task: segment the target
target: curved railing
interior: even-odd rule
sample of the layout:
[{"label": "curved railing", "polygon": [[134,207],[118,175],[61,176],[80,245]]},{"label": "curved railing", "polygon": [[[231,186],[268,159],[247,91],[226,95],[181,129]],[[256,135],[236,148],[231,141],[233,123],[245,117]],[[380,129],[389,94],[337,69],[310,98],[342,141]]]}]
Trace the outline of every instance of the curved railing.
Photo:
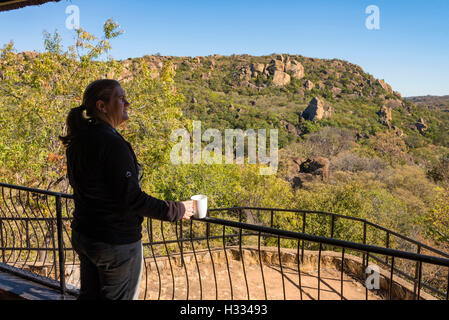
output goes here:
[{"label": "curved railing", "polygon": [[[410,295],[418,300],[428,293],[439,299],[448,299],[449,263],[448,254],[363,219],[325,212],[288,209],[244,207],[209,209],[207,219],[169,223],[146,218],[143,225],[143,238],[145,265],[142,299],[206,299],[211,297],[233,299],[240,296],[236,287],[239,280],[245,299],[255,295],[251,277],[257,272],[260,279],[257,290],[265,292],[262,298],[269,298],[270,287],[275,284],[265,280],[268,270],[276,270],[282,281],[281,298],[288,296],[288,284],[294,282],[285,270],[296,270],[294,285],[298,292],[297,299],[307,293],[301,279],[304,274],[301,268],[312,255],[317,253],[314,266],[318,271],[314,298],[320,299],[323,292],[322,264],[324,255],[333,256],[340,274],[339,288],[328,289],[339,293],[340,298],[344,298],[344,274],[351,272],[348,259],[357,260],[362,271],[357,276],[361,282],[367,278],[366,267],[374,262],[382,266],[384,282],[389,285],[376,291],[384,298],[395,298],[396,285],[405,280],[403,287],[410,283]],[[79,262],[70,242],[70,223],[74,206],[72,195],[0,183],[0,269],[16,273],[60,290],[62,294],[76,294],[79,280]],[[206,261],[210,270],[202,273],[200,265]],[[265,248],[271,248],[272,259],[267,263],[266,255],[270,250]],[[365,288],[365,299],[369,297],[369,291]],[[238,261],[238,271],[234,270],[236,261]],[[151,285],[155,280],[158,284],[157,288]],[[207,272],[210,279],[206,281]]]}]

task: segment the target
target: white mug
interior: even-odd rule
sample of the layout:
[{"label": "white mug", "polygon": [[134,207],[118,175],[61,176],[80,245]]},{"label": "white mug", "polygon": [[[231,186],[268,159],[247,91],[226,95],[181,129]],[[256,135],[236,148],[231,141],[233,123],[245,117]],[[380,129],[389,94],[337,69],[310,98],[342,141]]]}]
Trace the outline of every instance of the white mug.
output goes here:
[{"label": "white mug", "polygon": [[203,195],[195,195],[191,197],[191,200],[194,200],[196,203],[196,210],[193,217],[201,219],[206,217],[207,211],[207,196]]}]

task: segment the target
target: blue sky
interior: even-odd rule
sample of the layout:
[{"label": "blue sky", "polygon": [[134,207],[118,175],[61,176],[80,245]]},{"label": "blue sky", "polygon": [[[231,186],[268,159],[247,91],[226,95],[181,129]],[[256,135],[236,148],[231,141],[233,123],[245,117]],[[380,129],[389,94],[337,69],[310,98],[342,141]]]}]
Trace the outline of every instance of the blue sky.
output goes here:
[{"label": "blue sky", "polygon": [[[97,35],[101,35],[103,23],[109,18],[113,18],[126,33],[112,41],[113,49],[110,54],[117,60],[157,53],[178,56],[204,56],[218,53],[222,55],[238,54],[265,55],[276,53],[299,54],[308,57],[343,59],[359,65],[367,72],[380,79],[384,79],[404,96],[427,95],[449,95],[449,0],[412,1],[396,0],[316,0],[312,1],[294,0],[275,1],[253,0],[200,1],[140,0],[117,1],[113,0],[63,0],[58,3],[53,3],[0,13],[0,46],[13,40],[18,51],[43,51],[43,40],[42,33],[44,29],[51,33],[58,29],[66,46],[73,43],[74,31],[66,28],[66,6],[77,5],[80,11],[80,24],[82,28]],[[380,9],[379,30],[368,30],[364,23],[369,15],[364,12],[369,5],[375,5]]]}]

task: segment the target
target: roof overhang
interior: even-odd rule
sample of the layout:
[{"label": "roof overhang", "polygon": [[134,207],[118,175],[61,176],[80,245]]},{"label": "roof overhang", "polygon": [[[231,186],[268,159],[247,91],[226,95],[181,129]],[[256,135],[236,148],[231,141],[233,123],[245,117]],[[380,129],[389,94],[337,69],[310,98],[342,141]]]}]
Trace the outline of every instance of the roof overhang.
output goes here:
[{"label": "roof overhang", "polygon": [[0,0],[0,12],[5,11],[17,9],[28,6],[39,5],[43,4],[47,2],[58,2],[61,0]]}]

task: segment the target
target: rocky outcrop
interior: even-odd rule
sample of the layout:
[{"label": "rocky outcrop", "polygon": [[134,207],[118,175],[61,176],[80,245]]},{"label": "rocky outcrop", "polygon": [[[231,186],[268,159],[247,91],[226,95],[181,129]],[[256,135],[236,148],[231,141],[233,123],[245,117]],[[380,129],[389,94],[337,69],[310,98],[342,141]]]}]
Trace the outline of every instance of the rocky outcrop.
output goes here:
[{"label": "rocky outcrop", "polygon": [[393,93],[392,87],[383,80],[378,80],[379,83],[381,87],[389,93]]},{"label": "rocky outcrop", "polygon": [[307,160],[300,164],[300,172],[303,173],[307,173],[312,174],[316,176],[320,176],[321,180],[323,181],[327,181],[329,177],[329,167],[330,163],[329,159],[322,157],[318,157],[314,158],[308,159]]},{"label": "rocky outcrop", "polygon": [[323,100],[319,97],[314,97],[310,102],[308,106],[300,115],[300,120],[302,119],[310,121],[315,121],[330,117],[332,115],[333,109],[334,108],[330,107],[326,109],[325,106],[324,100]]},{"label": "rocky outcrop", "polygon": [[342,91],[343,90],[337,87],[333,87],[332,86],[331,91],[334,95],[338,95],[341,94]]},{"label": "rocky outcrop", "polygon": [[272,59],[268,67],[267,68],[270,73],[273,74],[276,72],[274,71],[279,71],[284,72],[284,70],[285,66],[283,61],[275,59]]},{"label": "rocky outcrop", "polygon": [[389,108],[393,109],[397,109],[403,107],[404,104],[403,104],[402,100],[398,99],[387,99],[385,102],[385,103]]},{"label": "rocky outcrop", "polygon": [[302,64],[296,60],[289,57],[284,57],[283,55],[279,55],[272,59],[269,64],[257,63],[253,63],[248,66],[242,66],[239,70],[239,77],[242,84],[246,85],[249,80],[256,78],[260,75],[267,79],[273,76],[273,85],[278,86],[284,86],[290,83],[291,78],[300,79],[304,78],[304,68]]},{"label": "rocky outcrop", "polygon": [[428,127],[423,118],[420,118],[418,122],[415,123],[415,126],[418,131],[422,134],[426,131]]},{"label": "rocky outcrop", "polygon": [[391,128],[394,132],[397,135],[395,136],[401,137],[405,136],[405,135],[401,129],[396,126],[392,125],[394,126],[391,126]]},{"label": "rocky outcrop", "polygon": [[281,120],[280,122],[283,127],[290,133],[294,135],[299,137],[300,135],[300,133],[298,129],[292,124],[284,120]]},{"label": "rocky outcrop", "polygon": [[239,77],[241,81],[249,81],[251,79],[252,75],[252,73],[250,67],[246,66],[243,66],[239,71]]},{"label": "rocky outcrop", "polygon": [[318,181],[328,181],[329,177],[329,169],[330,163],[329,159],[322,157],[315,157],[306,159],[299,157],[291,157],[291,156],[284,160],[284,164],[286,167],[286,175],[287,179],[291,184],[293,188],[302,188],[305,184]]},{"label": "rocky outcrop", "polygon": [[250,75],[254,78],[256,78],[259,74],[263,74],[265,70],[265,65],[260,63],[254,63],[250,66],[252,74]]},{"label": "rocky outcrop", "polygon": [[305,89],[310,91],[311,90],[315,87],[314,83],[312,81],[308,80],[307,79],[304,83],[304,87]]},{"label": "rocky outcrop", "polygon": [[383,105],[378,112],[379,120],[380,123],[388,127],[389,128],[391,128],[392,115],[392,111],[390,107],[388,107],[385,105]]},{"label": "rocky outcrop", "polygon": [[283,86],[289,84],[291,80],[290,75],[289,75],[286,73],[285,72],[276,70],[273,75],[273,84],[276,86]]},{"label": "rocky outcrop", "polygon": [[300,63],[295,60],[290,61],[290,60],[286,62],[284,72],[289,72],[291,73],[293,78],[298,79],[302,79],[304,76],[304,68],[301,63]]}]

